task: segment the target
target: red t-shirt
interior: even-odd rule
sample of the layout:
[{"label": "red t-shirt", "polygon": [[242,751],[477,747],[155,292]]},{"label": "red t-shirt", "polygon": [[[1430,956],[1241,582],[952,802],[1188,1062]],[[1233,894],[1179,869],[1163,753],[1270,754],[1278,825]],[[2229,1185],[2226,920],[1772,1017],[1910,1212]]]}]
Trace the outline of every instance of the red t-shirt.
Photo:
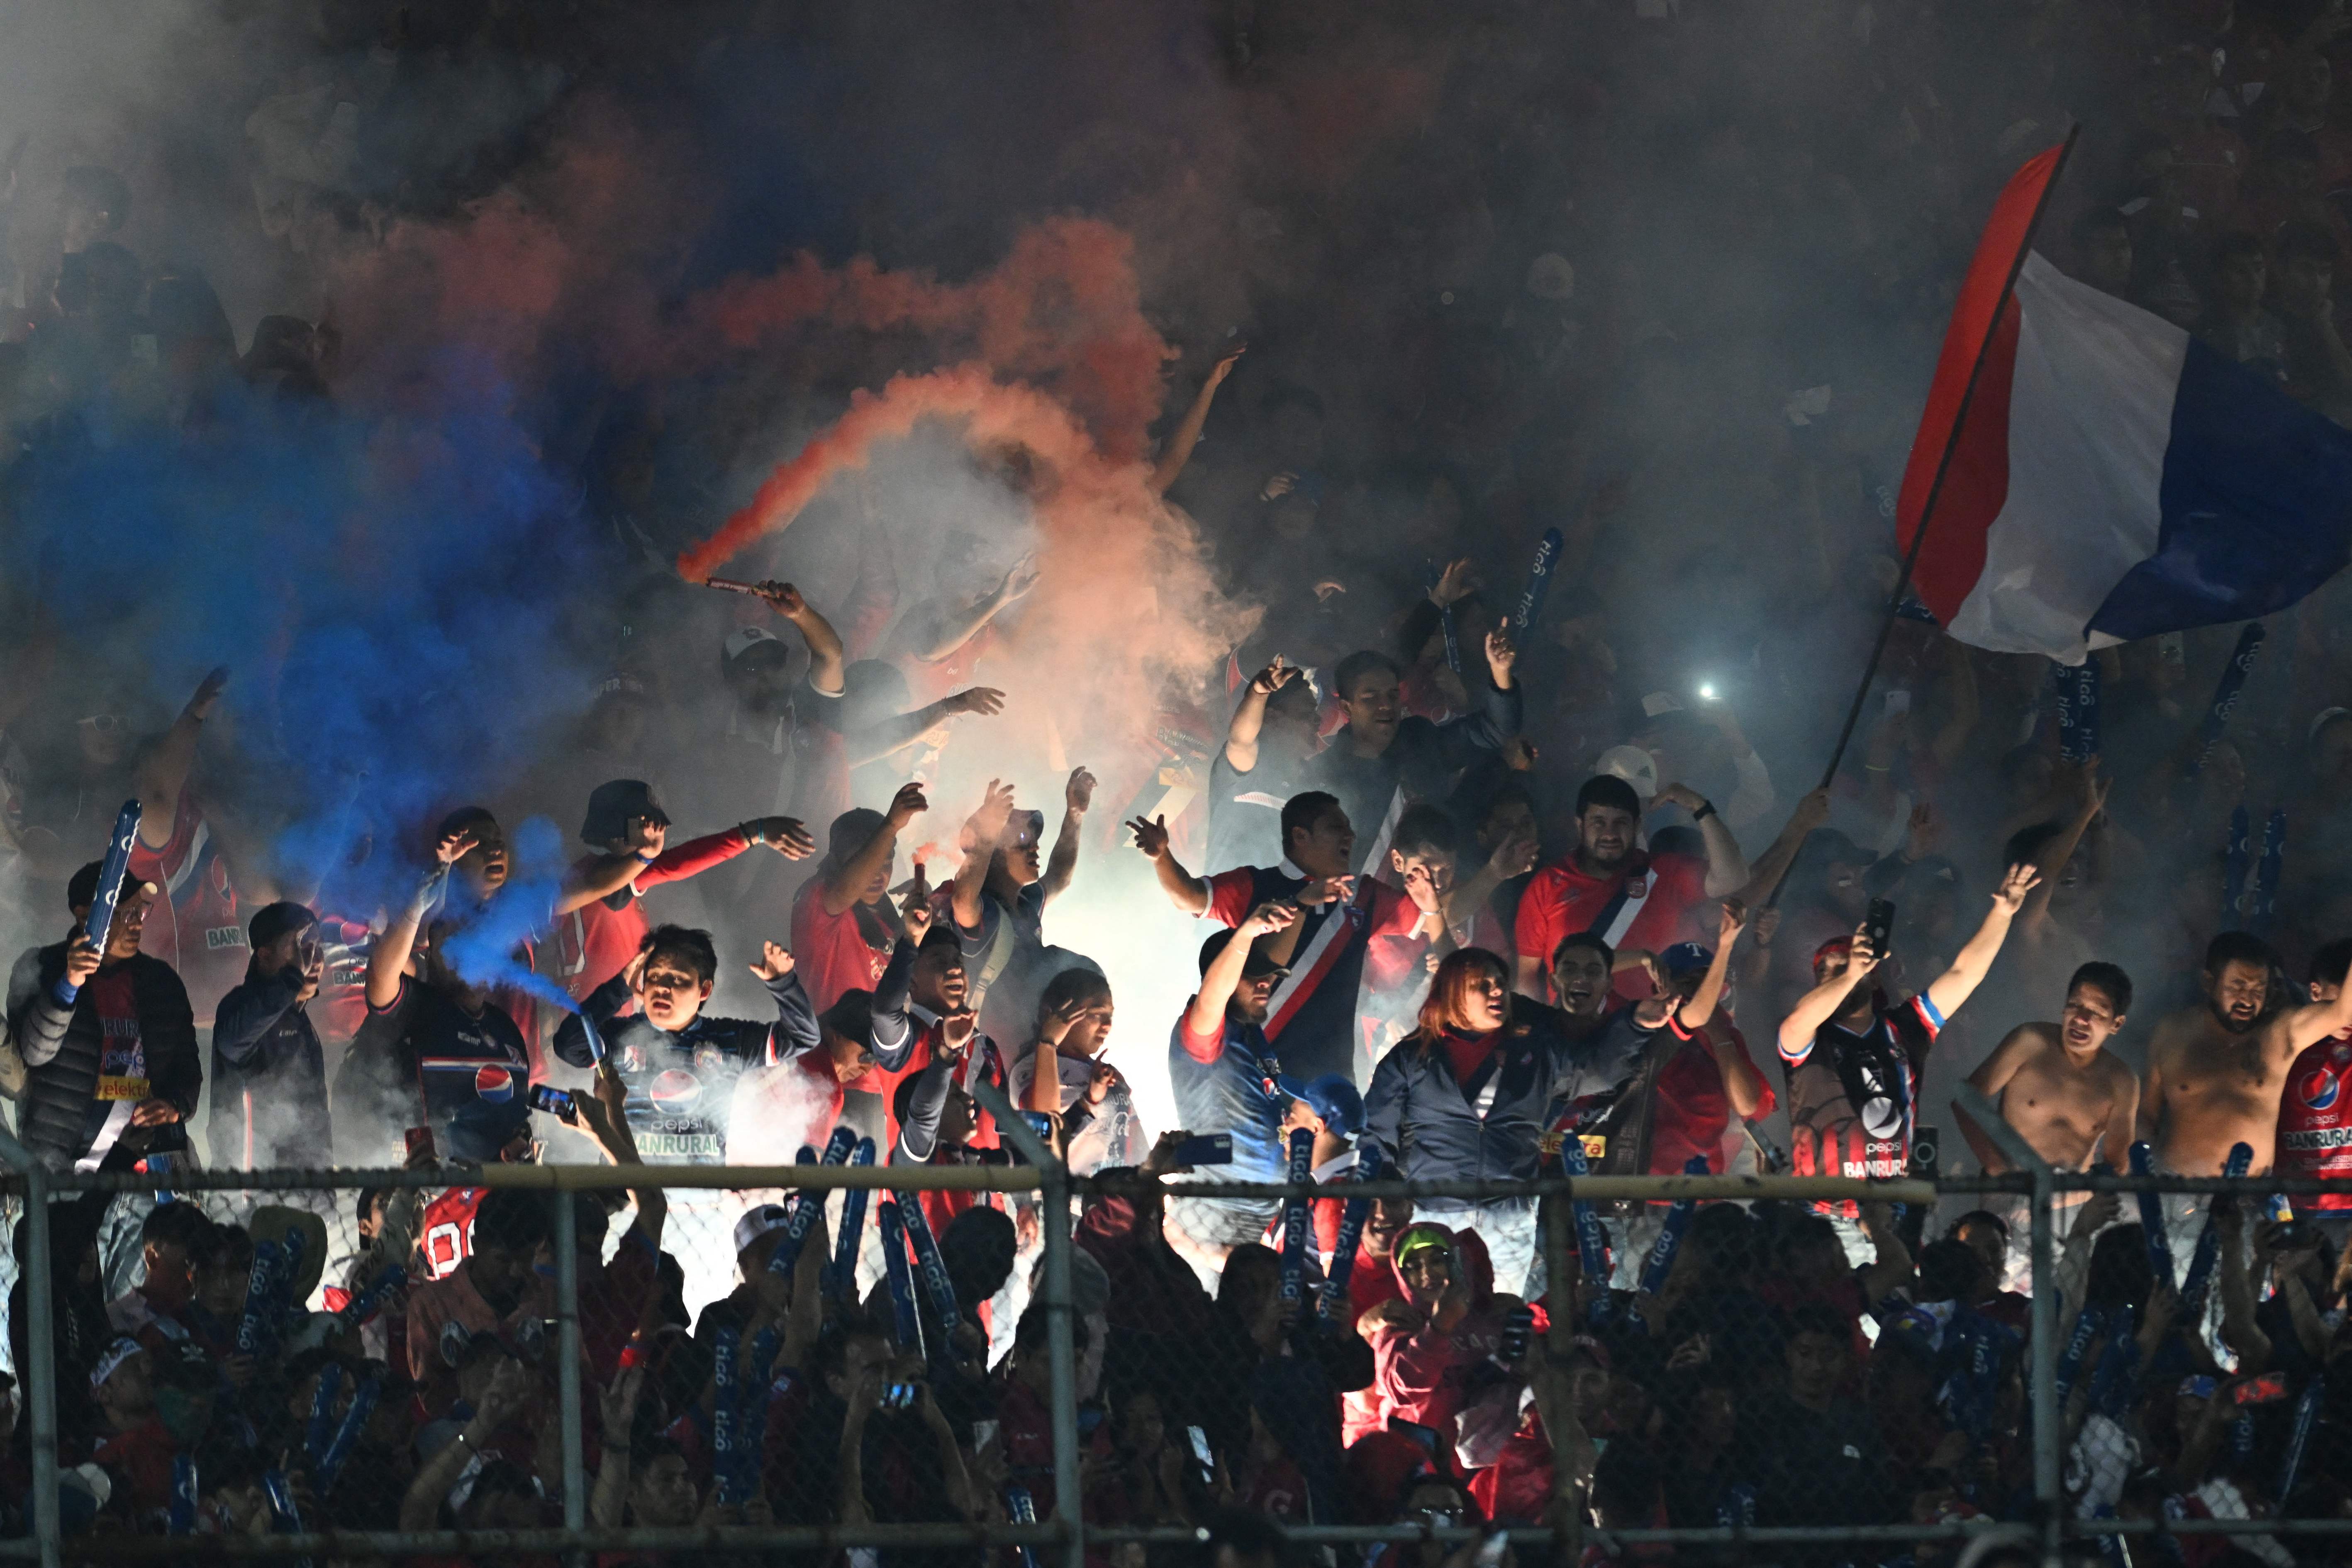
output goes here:
[{"label": "red t-shirt", "polygon": [[[2337,1036],[2319,1040],[2300,1053],[2289,1069],[2278,1117],[2274,1169],[2281,1174],[2323,1178],[2352,1178],[2352,1037]],[[2352,1212],[2352,1192],[2298,1194],[2293,1200],[2296,1211]]]},{"label": "red t-shirt", "polygon": [[878,947],[868,942],[855,905],[835,916],[824,910],[823,879],[816,876],[802,886],[793,901],[790,937],[796,969],[815,1009],[821,1014],[849,990],[872,991],[878,985],[894,945],[887,936]]},{"label": "red t-shirt", "polygon": [[152,1416],[137,1426],[107,1438],[94,1451],[92,1460],[122,1475],[128,1486],[133,1511],[140,1516],[170,1509],[173,1460],[178,1448],[159,1416]]},{"label": "red t-shirt", "polygon": [[1673,854],[1654,856],[1635,850],[1619,869],[1602,877],[1581,871],[1572,855],[1538,870],[1530,880],[1518,907],[1515,942],[1519,954],[1538,959],[1548,973],[1558,945],[1568,936],[1592,930],[1622,888],[1630,893],[1615,920],[1624,929],[1612,935],[1609,930],[1596,931],[1615,949],[1640,949],[1656,952],[1679,942],[1706,940],[1693,916],[1705,901],[1706,864],[1698,858]]},{"label": "red t-shirt", "polygon": [[[1671,1015],[1667,1025],[1685,1043],[1660,1070],[1654,1089],[1651,1175],[1680,1174],[1693,1155],[1706,1156],[1711,1174],[1726,1174],[1727,1168],[1726,1143],[1734,1118],[1710,1041],[1685,1030]],[[1719,1016],[1706,1031],[1727,1030],[1733,1046],[1755,1070],[1752,1056],[1737,1026]],[[1767,1081],[1756,1114],[1759,1118],[1771,1116],[1778,1100]]]},{"label": "red t-shirt", "polygon": [[198,1028],[211,1026],[218,1000],[243,980],[250,953],[237,896],[193,790],[181,791],[169,841],[158,849],[136,837],[129,861],[129,876],[156,884],[160,894],[148,912],[142,935],[141,951],[172,965],[186,987]]},{"label": "red t-shirt", "polygon": [[[623,898],[596,900],[559,919],[555,931],[555,978],[574,999],[581,999],[623,969],[640,949],[651,927],[638,907],[638,898],[654,887],[689,878],[744,853],[751,844],[738,827],[669,847],[646,866]],[[591,856],[575,863],[575,872],[593,865],[599,858]]]},{"label": "red t-shirt", "polygon": [[1237,926],[1252,910],[1256,884],[1254,868],[1243,867],[1221,871],[1206,879],[1211,900],[1202,917],[1228,928]]}]

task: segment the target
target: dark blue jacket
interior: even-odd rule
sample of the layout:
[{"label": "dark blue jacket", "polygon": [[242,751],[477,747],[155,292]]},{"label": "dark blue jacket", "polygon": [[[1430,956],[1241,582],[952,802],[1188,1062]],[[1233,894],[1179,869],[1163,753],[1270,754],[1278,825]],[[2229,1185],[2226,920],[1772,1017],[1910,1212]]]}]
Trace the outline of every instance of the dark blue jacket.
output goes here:
[{"label": "dark blue jacket", "polygon": [[[795,971],[765,984],[778,1009],[773,1024],[699,1016],[676,1034],[661,1029],[639,1014],[622,1020],[614,1016],[633,998],[624,973],[614,975],[584,999],[582,1009],[591,1017],[627,1091],[625,1110],[640,1153],[647,1163],[723,1163],[730,1107],[738,1080],[748,1067],[782,1065],[819,1046],[823,1036],[813,1005]],[[553,1041],[555,1055],[574,1067],[589,1067],[593,1059],[581,1017],[567,1015]]]},{"label": "dark blue jacket", "polygon": [[[1572,1038],[1560,1026],[1556,1009],[1514,1003],[1514,1019],[1494,1054],[1468,1086],[1455,1079],[1450,1056],[1443,1046],[1409,1037],[1391,1048],[1376,1068],[1365,1099],[1366,1131],[1362,1139],[1406,1180],[1530,1180],[1539,1173],[1541,1140],[1557,1100],[1579,1099],[1621,1083],[1633,1075],[1655,1029],[1642,1027],[1631,1008],[1623,1009],[1590,1034]],[[1482,1118],[1475,1102],[1490,1080],[1496,1091]]]},{"label": "dark blue jacket", "polygon": [[249,976],[220,1000],[214,1031],[209,1144],[215,1165],[249,1169],[323,1167],[332,1164],[333,1146],[322,1047],[303,1004],[297,1001],[301,977],[291,966],[275,976]]}]

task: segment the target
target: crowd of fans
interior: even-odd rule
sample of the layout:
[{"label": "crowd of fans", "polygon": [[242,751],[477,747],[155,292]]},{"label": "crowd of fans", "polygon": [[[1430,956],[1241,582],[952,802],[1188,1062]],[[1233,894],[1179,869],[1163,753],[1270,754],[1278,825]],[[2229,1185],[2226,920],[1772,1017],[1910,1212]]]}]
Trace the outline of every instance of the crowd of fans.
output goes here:
[{"label": "crowd of fans", "polygon": [[[1975,1163],[2352,1178],[2352,668],[2339,581],[2284,617],[2227,729],[2199,728],[2233,627],[2102,649],[2083,675],[1963,646],[1895,603],[1891,489],[1908,433],[1902,349],[1924,368],[1988,193],[2074,116],[2097,119],[2041,244],[2087,281],[2166,316],[2331,417],[2352,423],[2352,363],[2332,319],[2352,143],[2330,89],[2352,23],[2317,2],[1779,6],[1644,0],[1467,18],[1427,67],[1423,129],[1361,165],[1274,158],[1250,174],[1253,345],[1200,331],[1152,472],[1255,628],[1148,725],[1163,754],[1107,786],[1056,754],[1045,810],[1015,788],[1045,765],[996,731],[1030,594],[1059,563],[939,545],[946,597],[902,605],[865,567],[844,603],[768,580],[727,601],[673,581],[581,608],[613,661],[523,774],[365,847],[372,878],[295,879],[268,847],[294,814],[243,736],[210,736],[238,677],[216,669],[160,725],[125,688],[79,680],[37,572],[12,585],[0,763],[7,891],[42,931],[10,974],[0,1079],[23,1150],[58,1172],[606,1161],[650,1179],[599,1203],[498,1186],[66,1196],[48,1221],[63,1509],[73,1533],[530,1528],[562,1519],[554,1226],[576,1227],[589,1516],[598,1525],[959,1523],[1053,1514],[1051,1379],[1035,1200],[940,1188],[817,1205],[778,1194],[663,1191],[662,1163],[1009,1166],[1032,1130],[1081,1176],[1074,1289],[1084,1509],[1094,1524],[1201,1527],[1235,1568],[1286,1550],[1264,1521],[1823,1527],[2033,1518],[2027,1205],[1539,1204],[1532,1197],[1349,1201],[1357,1176],[1524,1182],[1547,1173],[1909,1174]],[[2252,1202],[2065,1194],[2056,1219],[2067,1509],[2083,1519],[2352,1518],[2352,1191]],[[277,441],[336,439],[340,334],[331,321],[264,316],[246,349],[202,272],[123,244],[134,197],[121,174],[76,165],[46,194],[4,174],[14,331],[0,347],[0,530],[47,466],[149,436],[198,447],[228,406],[266,409]],[[659,73],[526,25],[423,17],[320,19],[382,81],[327,74],[363,128],[436,58],[535,60],[616,92]],[[295,253],[424,204],[386,138],[289,174],[287,100],[254,107],[259,226]],[[1233,3],[1199,16],[1244,99],[1309,80],[1335,7]],[[585,485],[614,530],[667,544],[651,416]],[[2331,1562],[2332,1541],[2253,1534],[2165,1542],[2166,1561]],[[1822,764],[1883,614],[1895,627],[1845,767],[1809,795],[1787,787]],[[1114,909],[1144,929],[1194,916],[1206,942],[1154,948],[1155,975],[1096,961]],[[1275,1183],[1297,1171],[1333,1191],[1314,1204],[1185,1194],[1190,1179]],[[1762,1561],[1938,1564],[1955,1546],[1797,1547]],[[0,1510],[29,1527],[30,1436],[13,1397]],[[1115,1033],[1114,984],[1177,981],[1183,1006]],[[581,826],[561,878],[525,876],[545,816]],[[27,1369],[27,1226],[16,1225],[12,1362]],[[1547,599],[1516,592],[1547,520],[1563,533]],[[117,883],[100,857],[122,800],[142,807]],[[922,262],[923,234],[880,225],[866,238]],[[1657,1561],[1749,1561],[1714,1544]]]}]

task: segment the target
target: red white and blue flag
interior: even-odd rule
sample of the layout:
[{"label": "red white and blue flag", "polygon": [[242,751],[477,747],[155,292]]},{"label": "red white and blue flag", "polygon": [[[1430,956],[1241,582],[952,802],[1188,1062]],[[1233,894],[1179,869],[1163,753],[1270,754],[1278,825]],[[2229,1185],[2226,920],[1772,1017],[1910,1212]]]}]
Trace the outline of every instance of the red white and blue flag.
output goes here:
[{"label": "red white and blue flag", "polygon": [[1916,594],[1953,637],[1992,650],[2038,653],[2077,665],[2090,650],[2153,635],[2260,616],[2294,604],[2346,565],[2352,535],[2352,435],[2156,315],[2070,279],[2025,247],[2064,150],[2055,147],[2024,165],[2001,194],[1959,293],[1898,500],[1898,540],[1910,548],[1941,467],[1946,469],[1913,577]]}]

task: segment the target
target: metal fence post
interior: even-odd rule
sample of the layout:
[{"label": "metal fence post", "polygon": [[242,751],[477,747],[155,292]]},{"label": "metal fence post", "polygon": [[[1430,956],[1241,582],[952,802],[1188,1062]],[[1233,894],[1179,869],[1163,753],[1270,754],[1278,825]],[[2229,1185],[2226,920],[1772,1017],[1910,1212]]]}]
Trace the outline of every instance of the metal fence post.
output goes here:
[{"label": "metal fence post", "polygon": [[26,1281],[27,1363],[25,1372],[29,1395],[31,1463],[33,1485],[32,1510],[41,1568],[59,1568],[61,1543],[53,1274],[47,1174],[37,1159],[27,1159],[23,1167],[26,1184],[24,1222],[26,1231]]},{"label": "metal fence post", "polygon": [[982,1078],[971,1084],[971,1097],[992,1116],[1000,1131],[1039,1173],[1048,1341],[1050,1410],[1055,1464],[1055,1517],[1066,1532],[1064,1541],[1066,1568],[1085,1568],[1084,1528],[1076,1410],[1076,1384],[1072,1285],[1069,1173],[1066,1166],[997,1087]]},{"label": "metal fence post", "polygon": [[1066,1568],[1084,1568],[1085,1556],[1077,1429],[1076,1416],[1076,1388],[1069,1201],[1066,1169],[1057,1164],[1046,1170],[1041,1195],[1045,1258],[1056,1516],[1067,1528],[1064,1550]]},{"label": "metal fence post", "polygon": [[2055,1394],[2058,1347],[2053,1202],[2054,1191],[2050,1167],[2038,1162],[2031,1202],[2030,1313],[2031,1363],[2029,1376],[2036,1500],[2042,1511],[2044,1568],[2060,1568],[2064,1510],[2062,1480],[2062,1426]]},{"label": "metal fence post", "polygon": [[559,1341],[559,1405],[562,1473],[564,1529],[573,1531],[584,1530],[587,1521],[587,1486],[585,1475],[581,1368],[583,1351],[579,1312],[579,1247],[575,1214],[576,1194],[563,1190],[554,1194],[554,1233]]},{"label": "metal fence post", "polygon": [[26,1364],[17,1370],[28,1392],[34,1528],[42,1568],[58,1568],[61,1542],[56,1374],[54,1262],[51,1253],[50,1187],[47,1168],[16,1138],[0,1129],[0,1157],[22,1173],[26,1185],[23,1224],[26,1227]]},{"label": "metal fence post", "polygon": [[2041,1512],[2045,1568],[2059,1568],[2063,1522],[2062,1428],[2054,1394],[2058,1356],[2053,1226],[2054,1173],[1980,1090],[1965,1082],[1958,1087],[1954,1100],[2019,1169],[2032,1173],[2033,1184],[2030,1204],[2030,1346],[2029,1385],[2036,1504]]}]

